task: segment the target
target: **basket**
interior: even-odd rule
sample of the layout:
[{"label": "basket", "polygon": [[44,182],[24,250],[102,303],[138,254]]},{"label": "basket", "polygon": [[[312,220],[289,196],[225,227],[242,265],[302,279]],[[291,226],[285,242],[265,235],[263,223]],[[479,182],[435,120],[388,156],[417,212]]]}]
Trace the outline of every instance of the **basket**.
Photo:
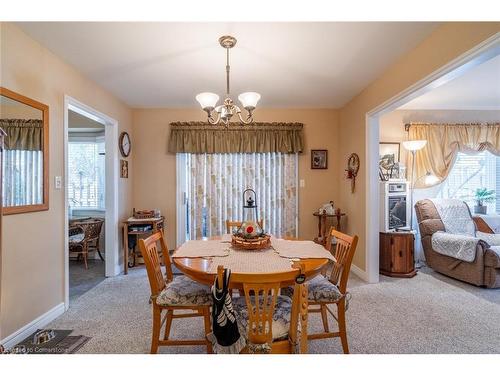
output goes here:
[{"label": "basket", "polygon": [[153,210],[144,210],[142,211],[135,211],[133,215],[134,218],[137,219],[146,219],[155,218],[155,211]]},{"label": "basket", "polygon": [[233,235],[232,238],[232,247],[242,250],[263,250],[269,248],[271,243],[270,239],[270,235],[265,234],[261,237],[255,238],[249,239],[251,238],[244,238],[239,236]]}]

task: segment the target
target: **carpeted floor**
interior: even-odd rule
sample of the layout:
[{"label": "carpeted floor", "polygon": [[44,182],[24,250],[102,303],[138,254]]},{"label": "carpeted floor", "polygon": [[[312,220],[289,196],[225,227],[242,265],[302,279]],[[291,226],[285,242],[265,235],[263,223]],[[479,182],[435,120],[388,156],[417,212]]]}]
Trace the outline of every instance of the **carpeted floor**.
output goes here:
[{"label": "carpeted floor", "polygon": [[[478,288],[446,277],[424,267],[415,278],[401,279],[382,277],[379,284],[366,284],[355,276],[351,277],[349,288],[353,296],[347,315],[348,335],[351,353],[500,353],[500,291]],[[151,311],[148,303],[149,287],[145,271],[143,267],[130,270],[129,275],[107,279],[77,299],[66,313],[50,324],[50,328],[73,329],[73,334],[92,337],[78,353],[149,353],[151,326]],[[203,330],[201,318],[174,320],[173,337],[189,337],[191,332],[201,338]],[[310,342],[309,353],[342,353],[341,346],[337,338]],[[160,347],[161,353],[204,353],[204,347]],[[309,330],[321,330],[322,325],[318,316],[311,315]]]},{"label": "carpeted floor", "polygon": [[69,263],[69,291],[70,305],[74,303],[75,300],[100,283],[105,280],[105,262],[99,259],[88,259],[88,269],[86,269],[82,260],[79,261],[71,259]]}]

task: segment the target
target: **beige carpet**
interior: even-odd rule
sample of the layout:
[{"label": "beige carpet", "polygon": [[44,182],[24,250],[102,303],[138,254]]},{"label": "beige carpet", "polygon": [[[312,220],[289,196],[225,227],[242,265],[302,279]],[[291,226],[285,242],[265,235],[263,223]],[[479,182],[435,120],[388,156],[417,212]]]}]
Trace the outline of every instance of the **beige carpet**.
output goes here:
[{"label": "beige carpet", "polygon": [[[365,284],[356,276],[351,276],[350,289],[353,296],[347,316],[349,345],[352,353],[500,353],[500,290],[490,290],[474,287],[446,277],[424,268],[413,279],[400,279],[381,277],[380,284]],[[148,304],[149,288],[145,269],[132,269],[129,275],[107,279],[74,301],[69,310],[50,325],[50,328],[73,329],[73,335],[85,335],[91,338],[78,353],[149,353],[151,326],[151,312]],[[201,318],[175,320],[173,326],[174,337],[188,337],[192,333],[202,336],[203,328]],[[342,353],[339,339],[311,341],[309,349],[310,353]],[[204,347],[170,347],[159,349],[163,353],[203,353]],[[319,330],[322,326],[317,316],[311,316],[309,330]]]}]

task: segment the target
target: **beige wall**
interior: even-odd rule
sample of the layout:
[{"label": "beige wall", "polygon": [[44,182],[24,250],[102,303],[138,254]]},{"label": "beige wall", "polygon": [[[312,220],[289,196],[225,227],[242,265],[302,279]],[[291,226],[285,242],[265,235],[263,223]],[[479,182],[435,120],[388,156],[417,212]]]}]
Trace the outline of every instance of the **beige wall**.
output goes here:
[{"label": "beige wall", "polygon": [[[366,113],[420,80],[496,33],[500,31],[500,23],[446,23],[437,29],[417,47],[402,57],[383,74],[340,110],[340,133],[339,154],[341,163],[344,163],[350,153],[355,152],[359,154],[361,162],[361,167],[357,182],[359,189],[352,195],[347,184],[340,184],[340,203],[346,210],[349,217],[347,231],[361,235],[357,251],[354,258],[354,264],[364,271],[366,266],[365,257],[365,239],[366,199],[365,192],[366,180],[365,176],[367,163],[365,150],[366,138]],[[338,178],[342,178],[340,170]]]},{"label": "beige wall", "polygon": [[[133,206],[139,209],[159,208],[166,217],[167,232],[169,248],[174,248],[176,239],[176,187],[175,154],[167,154],[167,143],[169,131],[169,123],[177,121],[205,121],[204,112],[197,108],[191,109],[137,109],[133,111],[133,130],[132,143],[134,158],[134,185]],[[317,233],[317,222],[311,213],[330,200],[338,200],[339,183],[338,176],[342,168],[338,159],[338,111],[317,109],[258,109],[255,113],[256,120],[267,122],[304,122],[305,151],[299,157],[299,179],[305,179],[305,188],[299,188],[299,236],[306,238],[313,238]],[[310,149],[329,149],[328,170],[310,170]]]},{"label": "beige wall", "polygon": [[[500,110],[397,110],[380,116],[380,125],[379,132],[380,142],[395,142],[400,143],[407,139],[407,133],[404,129],[404,124],[412,122],[447,123],[463,123],[486,122],[496,122],[500,121]],[[407,164],[410,160],[407,159],[407,153],[402,145],[400,145],[401,155],[401,161]]]},{"label": "beige wall", "polygon": [[[1,289],[0,337],[4,338],[64,301],[64,191],[53,189],[54,176],[63,176],[63,113],[64,95],[66,94],[110,116],[119,122],[120,130],[131,130],[131,111],[126,106],[75,70],[25,34],[15,25],[7,23],[0,23],[1,57],[0,85],[41,102],[49,105],[50,156],[49,181],[50,211],[7,216],[3,216]],[[130,179],[119,179],[119,215],[123,218],[127,216],[131,209],[132,184]]]}]

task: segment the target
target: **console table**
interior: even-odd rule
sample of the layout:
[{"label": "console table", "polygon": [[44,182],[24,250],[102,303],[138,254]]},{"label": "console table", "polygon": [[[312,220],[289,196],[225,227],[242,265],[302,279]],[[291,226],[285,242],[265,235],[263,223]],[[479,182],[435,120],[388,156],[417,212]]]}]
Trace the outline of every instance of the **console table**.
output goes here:
[{"label": "console table", "polygon": [[[164,216],[158,218],[138,219],[131,217],[123,222],[123,243],[124,265],[124,274],[128,274],[128,267],[134,267],[136,263],[136,252],[137,242],[132,250],[132,254],[133,260],[132,264],[129,264],[129,246],[128,235],[135,235],[138,241],[139,235],[148,235],[154,233],[159,230],[164,231]],[[141,226],[151,226],[151,229],[147,230],[141,230],[133,229]]]}]

